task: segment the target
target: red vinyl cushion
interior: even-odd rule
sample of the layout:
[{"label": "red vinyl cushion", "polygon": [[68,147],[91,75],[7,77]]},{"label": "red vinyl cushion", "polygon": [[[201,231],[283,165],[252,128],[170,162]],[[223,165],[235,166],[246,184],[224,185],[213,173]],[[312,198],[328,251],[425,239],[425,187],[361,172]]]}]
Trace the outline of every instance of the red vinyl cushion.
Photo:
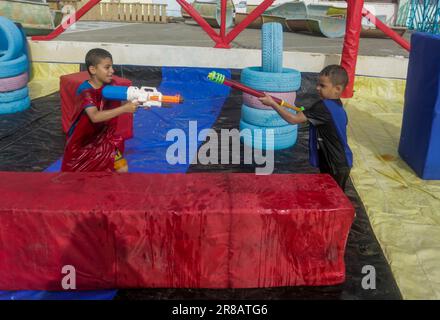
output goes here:
[{"label": "red vinyl cushion", "polygon": [[348,235],[354,216],[354,209],[349,200],[329,175],[284,174],[280,175],[258,176],[251,174],[122,174],[100,173],[32,173],[0,172],[1,183],[0,222],[0,290],[61,290],[62,269],[66,264],[76,267],[76,289],[164,287],[187,288],[243,288],[306,285],[333,285],[345,281],[344,251]]}]

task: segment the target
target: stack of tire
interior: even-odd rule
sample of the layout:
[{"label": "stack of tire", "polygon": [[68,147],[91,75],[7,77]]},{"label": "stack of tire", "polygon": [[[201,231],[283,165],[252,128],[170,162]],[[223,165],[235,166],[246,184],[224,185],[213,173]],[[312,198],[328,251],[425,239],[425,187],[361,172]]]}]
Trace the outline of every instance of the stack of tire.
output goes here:
[{"label": "stack of tire", "polygon": [[10,20],[4,17],[0,16],[0,114],[6,114],[19,112],[27,109],[30,105],[29,91],[27,86],[29,75],[28,76],[29,66],[26,47],[26,39],[23,31]]},{"label": "stack of tire", "polygon": [[[283,68],[283,34],[282,25],[278,23],[265,23],[262,28],[262,67],[251,67],[243,69],[241,76],[241,82],[246,85],[256,90],[263,91],[271,95],[282,99],[293,105],[296,98],[296,91],[300,88],[301,82],[301,75],[299,71],[287,68]],[[279,115],[273,108],[264,105],[255,97],[243,92],[243,103],[241,111],[240,131],[242,132],[242,139],[245,144],[252,147],[265,150],[279,150],[288,148],[292,146],[296,143],[298,126],[289,124],[283,119]],[[272,130],[274,139],[272,143],[268,143],[272,140],[266,138],[270,137],[268,130]],[[285,109],[294,114],[296,112],[290,109]]]}]

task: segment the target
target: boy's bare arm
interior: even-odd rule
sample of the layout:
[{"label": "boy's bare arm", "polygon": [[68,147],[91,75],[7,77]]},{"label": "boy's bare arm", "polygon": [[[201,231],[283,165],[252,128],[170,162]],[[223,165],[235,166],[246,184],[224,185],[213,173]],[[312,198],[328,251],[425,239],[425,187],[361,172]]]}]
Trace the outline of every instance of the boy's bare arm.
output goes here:
[{"label": "boy's bare arm", "polygon": [[266,95],[266,96],[258,99],[264,104],[270,106],[278,112],[283,119],[287,122],[291,124],[297,124],[307,122],[307,119],[303,112],[298,112],[297,114],[293,114],[289,112],[288,112],[286,108],[282,107],[273,100],[270,96]]},{"label": "boy's bare arm", "polygon": [[93,123],[97,123],[107,121],[120,115],[126,113],[133,113],[137,110],[138,106],[138,102],[136,101],[132,101],[134,102],[128,102],[121,106],[120,107],[108,110],[99,111],[96,106],[93,106],[86,108],[86,112],[90,119]]}]

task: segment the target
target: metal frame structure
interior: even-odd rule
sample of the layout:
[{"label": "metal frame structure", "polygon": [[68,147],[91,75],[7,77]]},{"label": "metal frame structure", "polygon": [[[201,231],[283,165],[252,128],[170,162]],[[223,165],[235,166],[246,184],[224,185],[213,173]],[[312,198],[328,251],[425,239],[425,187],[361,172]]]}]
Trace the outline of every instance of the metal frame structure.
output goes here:
[{"label": "metal frame structure", "polygon": [[[346,69],[349,76],[349,84],[346,89],[343,96],[347,98],[353,96],[353,90],[356,64],[359,46],[362,16],[367,18],[386,34],[409,52],[410,48],[410,44],[364,8],[364,0],[347,0],[347,16],[346,31],[342,53],[341,65]],[[226,16],[227,0],[221,0],[221,14],[220,33],[216,32],[186,0],[176,0],[179,4],[201,27],[215,43],[215,48],[231,48],[230,44],[244,29],[264,12],[269,7],[273,4],[274,0],[265,0],[255,9],[241,22],[226,34]],[[90,0],[86,4],[77,11],[70,15],[66,22],[58,26],[53,32],[46,36],[34,36],[31,40],[52,40],[81,18],[81,17],[102,0]],[[435,1],[440,2],[440,0],[428,0],[424,2],[430,2]],[[411,0],[415,2],[420,0]],[[440,15],[440,8],[438,12]]]}]

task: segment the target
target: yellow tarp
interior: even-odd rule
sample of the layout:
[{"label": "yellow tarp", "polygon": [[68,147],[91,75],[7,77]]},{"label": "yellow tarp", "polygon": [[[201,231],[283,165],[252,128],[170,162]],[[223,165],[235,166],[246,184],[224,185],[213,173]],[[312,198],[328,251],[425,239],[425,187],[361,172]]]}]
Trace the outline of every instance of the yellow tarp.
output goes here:
[{"label": "yellow tarp", "polygon": [[72,73],[79,72],[80,68],[79,64],[71,64],[49,63],[41,63],[31,62],[31,78],[28,84],[29,88],[29,95],[31,100],[49,95],[55,92],[59,91],[59,77],[63,75]]},{"label": "yellow tarp", "polygon": [[355,98],[344,101],[349,119],[348,137],[354,156],[354,164],[351,175],[352,181],[364,204],[375,234],[385,254],[404,299],[440,299],[440,181],[426,181],[418,178],[405,162],[398,155],[398,150],[404,101],[405,81],[385,79],[358,77],[355,86]]}]

